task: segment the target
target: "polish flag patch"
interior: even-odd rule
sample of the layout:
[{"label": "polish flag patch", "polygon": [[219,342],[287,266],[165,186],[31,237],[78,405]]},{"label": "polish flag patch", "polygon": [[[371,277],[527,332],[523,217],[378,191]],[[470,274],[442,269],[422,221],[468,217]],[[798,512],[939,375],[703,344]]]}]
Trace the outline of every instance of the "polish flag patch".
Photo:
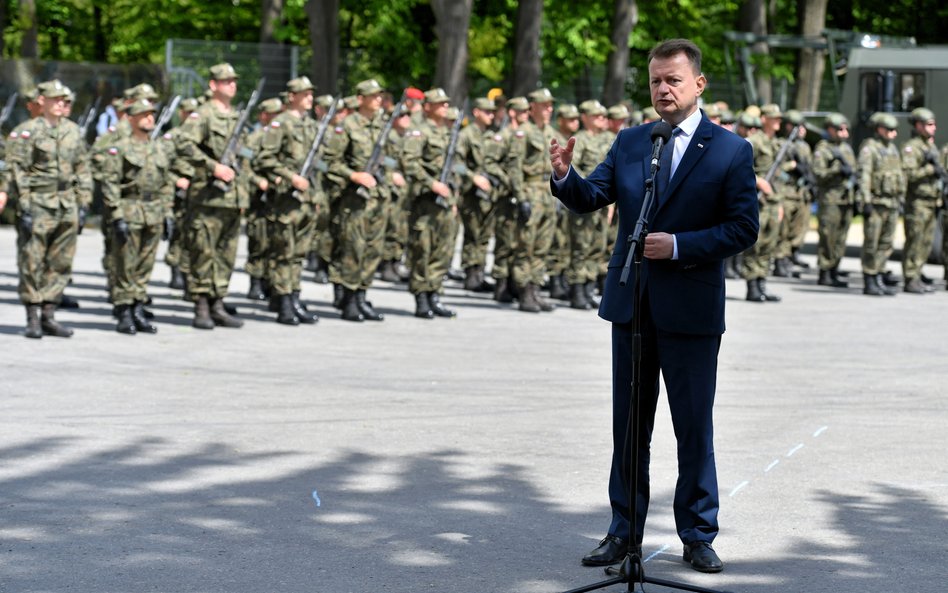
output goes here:
[{"label": "polish flag patch", "polygon": [[111,155],[116,155],[118,154],[118,150],[116,147],[112,147],[108,149],[108,153]]}]

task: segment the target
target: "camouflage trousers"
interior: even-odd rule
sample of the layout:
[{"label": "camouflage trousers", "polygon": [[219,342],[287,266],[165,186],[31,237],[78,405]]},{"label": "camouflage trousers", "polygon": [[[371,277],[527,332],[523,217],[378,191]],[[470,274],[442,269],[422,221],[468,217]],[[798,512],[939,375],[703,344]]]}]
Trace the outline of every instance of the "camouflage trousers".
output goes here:
[{"label": "camouflage trousers", "polygon": [[246,227],[248,257],[244,268],[248,275],[255,278],[268,278],[270,265],[269,260],[270,248],[268,236],[268,222],[263,212],[249,212],[247,216]]},{"label": "camouflage trousers", "polygon": [[784,216],[780,224],[778,245],[775,254],[776,258],[787,258],[802,247],[809,224],[810,216],[809,204],[806,200],[790,199],[783,200]]},{"label": "camouflage trousers", "polygon": [[610,221],[608,212],[610,208],[602,209],[602,217],[601,226],[602,230],[601,257],[599,261],[599,275],[602,276],[606,275],[608,271],[608,263],[618,238],[618,223],[619,217],[617,209],[613,209],[612,219]]},{"label": "camouflage trousers", "polygon": [[267,217],[268,222],[267,231],[269,242],[269,258],[271,265],[269,272],[269,279],[274,295],[288,295],[301,289],[301,278],[304,260],[310,249],[315,226],[315,219],[313,205],[309,203],[302,203],[294,199],[289,195],[284,194],[276,197],[271,205]]},{"label": "camouflage trousers", "polygon": [[112,221],[108,208],[103,208],[101,227],[104,247],[102,259],[101,261],[106,280],[106,285],[111,295],[111,291],[115,284],[115,253],[113,236]]},{"label": "camouflage trousers", "polygon": [[175,227],[175,231],[169,242],[168,248],[165,257],[165,262],[168,266],[177,267],[187,276],[190,260],[187,250],[186,239],[186,223],[187,221],[185,200],[176,196],[174,200],[173,213]]},{"label": "camouflage trousers", "polygon": [[778,244],[780,228],[780,202],[766,202],[759,205],[759,231],[757,242],[743,254],[741,274],[745,280],[753,280],[766,277],[770,270],[770,263],[776,252]]},{"label": "camouflage trousers", "polygon": [[63,292],[71,276],[72,263],[75,255],[78,224],[78,209],[74,203],[68,206],[50,207],[32,205],[30,211],[33,221],[33,230],[29,237],[25,237],[22,232],[18,234],[18,253],[19,283],[18,292],[21,302],[25,304],[59,303]]},{"label": "camouflage trousers", "polygon": [[569,212],[565,215],[569,223],[569,245],[570,249],[568,266],[566,270],[566,280],[569,285],[582,284],[598,279],[601,260],[600,255],[604,242],[603,224],[604,220],[600,212],[581,214]]},{"label": "camouflage trousers", "polygon": [[187,239],[190,267],[188,274],[188,286],[191,297],[196,301],[198,297],[221,298],[226,296],[235,261],[240,228],[240,212],[236,209],[201,206],[191,206],[187,228]]},{"label": "camouflage trousers", "polygon": [[555,214],[554,230],[547,262],[547,268],[550,276],[557,276],[565,273],[570,264],[570,252],[571,248],[570,241],[571,221],[569,217],[570,212],[559,200],[554,198],[552,204]]},{"label": "camouflage trousers", "polygon": [[407,201],[401,192],[393,191],[391,200],[386,201],[384,208],[386,220],[386,225],[382,260],[387,261],[401,261],[405,254],[409,233],[409,211],[406,205]]},{"label": "camouflage trousers", "polygon": [[874,275],[884,273],[886,263],[893,250],[893,241],[898,219],[898,209],[879,205],[873,205],[871,214],[863,221],[864,239],[861,254],[863,274]]},{"label": "camouflage trousers", "polygon": [[528,221],[517,218],[517,241],[513,255],[513,278],[518,287],[533,284],[542,287],[547,268],[547,262],[555,231],[556,215],[553,197],[550,193],[548,182],[529,183],[524,189],[524,195],[519,199],[528,201],[531,206],[531,213]]},{"label": "camouflage trousers", "polygon": [[922,268],[930,253],[934,240],[934,232],[936,217],[936,204],[935,200],[911,199],[906,203],[904,221],[905,243],[903,249],[903,273],[906,280],[911,280],[920,276]]},{"label": "camouflage trousers", "polygon": [[409,239],[407,253],[407,264],[411,271],[408,290],[413,294],[424,292],[442,292],[443,280],[450,266],[458,230],[456,216],[451,208],[444,208],[438,205],[433,194],[427,193],[414,198],[409,220]]},{"label": "camouflage trousers", "polygon": [[509,196],[501,196],[495,204],[494,217],[494,234],[495,238],[494,251],[494,260],[490,275],[497,280],[506,279],[511,277],[513,254],[517,239],[516,231],[517,227],[517,219],[516,206],[512,204]]},{"label": "camouflage trousers", "polygon": [[332,283],[341,285],[350,290],[368,289],[371,285],[376,271],[380,263],[386,225],[383,200],[378,197],[364,198],[357,194],[355,189],[349,188],[337,199],[335,246],[330,269],[330,279]]},{"label": "camouflage trousers", "polygon": [[820,270],[825,271],[836,269],[839,265],[845,253],[846,241],[853,214],[852,204],[828,204],[824,202],[819,204],[818,221],[819,242],[818,247],[818,266]]},{"label": "camouflage trousers", "polygon": [[459,210],[463,231],[462,266],[465,270],[473,266],[485,266],[487,258],[489,243],[493,232],[494,220],[494,203],[488,198],[481,198],[473,191],[462,196]]},{"label": "camouflage trousers", "polygon": [[130,305],[136,302],[144,302],[147,298],[147,283],[150,278],[155,262],[162,231],[162,225],[129,225],[129,237],[123,245],[116,240],[113,245],[113,259],[115,282],[111,290],[113,305]]}]

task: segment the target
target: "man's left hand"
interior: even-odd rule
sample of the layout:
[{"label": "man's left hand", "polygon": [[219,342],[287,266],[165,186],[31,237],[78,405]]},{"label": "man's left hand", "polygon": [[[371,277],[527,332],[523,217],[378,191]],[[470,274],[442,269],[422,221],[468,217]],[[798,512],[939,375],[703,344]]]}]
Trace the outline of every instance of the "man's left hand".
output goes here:
[{"label": "man's left hand", "polygon": [[666,233],[659,232],[655,233],[649,233],[645,238],[643,254],[645,258],[654,260],[661,259],[672,259],[674,252],[674,240],[673,235]]}]

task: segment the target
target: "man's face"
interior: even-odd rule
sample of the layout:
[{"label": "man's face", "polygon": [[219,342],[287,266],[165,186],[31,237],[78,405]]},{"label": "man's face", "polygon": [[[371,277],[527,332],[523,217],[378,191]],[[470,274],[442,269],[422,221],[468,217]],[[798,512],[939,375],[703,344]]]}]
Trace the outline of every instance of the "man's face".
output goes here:
[{"label": "man's face", "polygon": [[779,130],[781,126],[782,119],[779,117],[762,116],[762,120],[763,128],[762,128],[767,135],[772,136],[776,134]]},{"label": "man's face", "polygon": [[236,96],[237,88],[237,79],[223,79],[221,80],[213,80],[209,81],[209,87],[216,97],[222,99],[231,100]]},{"label": "man's face", "polygon": [[916,130],[921,137],[926,140],[934,137],[937,128],[935,120],[929,120],[924,122],[917,122],[914,124]]},{"label": "man's face", "polygon": [[523,124],[529,119],[530,115],[530,111],[525,111],[511,110],[510,113],[512,118],[519,124]]},{"label": "man's face", "polygon": [[50,97],[40,96],[37,100],[43,115],[50,118],[59,118],[63,116],[65,105],[65,97]]},{"label": "man's face", "polygon": [[830,127],[827,130],[832,140],[841,141],[849,139],[849,126],[842,126],[838,128]]},{"label": "man's face", "polygon": [[439,119],[444,119],[450,106],[448,100],[443,102],[425,103],[424,108],[428,117]]},{"label": "man's face", "polygon": [[579,123],[580,123],[578,118],[567,118],[559,117],[558,120],[558,124],[561,132],[563,132],[566,134],[574,134],[579,128]]},{"label": "man's face", "polygon": [[536,123],[545,125],[550,123],[553,112],[553,102],[544,102],[542,103],[530,103],[530,116],[534,121]]},{"label": "man's face", "polygon": [[478,124],[485,127],[489,127],[493,123],[494,119],[494,112],[475,108],[472,113]]},{"label": "man's face", "polygon": [[890,129],[883,127],[878,127],[877,130],[878,135],[884,140],[888,142],[894,141],[896,138],[898,133],[897,129]]},{"label": "man's face", "polygon": [[149,132],[153,130],[155,126],[155,113],[150,111],[148,112],[142,113],[130,116],[129,121],[134,130],[144,132]]},{"label": "man's face", "polygon": [[706,84],[706,78],[701,74],[695,72],[684,51],[667,58],[654,58],[649,64],[649,81],[652,104],[662,119],[672,125],[678,125],[697,109],[697,101]]},{"label": "man's face", "polygon": [[313,106],[314,94],[312,90],[290,93],[288,97],[291,107],[294,110],[302,111],[304,114],[310,110]]},{"label": "man's face", "polygon": [[373,114],[378,112],[381,107],[382,101],[382,93],[376,93],[369,95],[358,95],[359,107],[359,111],[364,114],[369,113]]},{"label": "man's face", "polygon": [[606,129],[608,122],[606,115],[582,115],[582,123],[584,128],[596,132],[600,132]]},{"label": "man's face", "polygon": [[612,132],[617,133],[625,128],[625,119],[607,119],[608,127]]}]

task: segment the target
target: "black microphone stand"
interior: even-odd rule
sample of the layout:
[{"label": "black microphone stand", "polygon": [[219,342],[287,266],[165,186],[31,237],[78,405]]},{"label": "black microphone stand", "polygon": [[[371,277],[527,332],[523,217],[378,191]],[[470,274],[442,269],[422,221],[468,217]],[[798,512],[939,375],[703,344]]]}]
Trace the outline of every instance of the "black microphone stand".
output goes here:
[{"label": "black microphone stand", "polygon": [[[627,582],[629,592],[634,592],[636,583],[650,584],[697,593],[727,593],[720,591],[646,576],[637,541],[637,496],[638,478],[641,375],[643,344],[641,326],[641,278],[644,241],[648,231],[648,219],[653,203],[657,201],[656,178],[661,168],[659,157],[664,145],[671,135],[671,127],[661,121],[652,133],[655,144],[651,160],[650,175],[645,184],[645,194],[640,213],[633,232],[627,239],[628,253],[620,278],[620,286],[626,286],[633,264],[636,272],[633,284],[633,312],[631,321],[633,333],[632,372],[632,400],[627,427],[628,439],[625,444],[623,459],[633,463],[622,463],[628,474],[628,490],[630,526],[630,539],[629,550],[618,570],[610,567],[605,570],[607,575],[616,574],[613,578],[570,590],[563,593],[584,593]],[[664,124],[668,133],[658,128]]]}]

